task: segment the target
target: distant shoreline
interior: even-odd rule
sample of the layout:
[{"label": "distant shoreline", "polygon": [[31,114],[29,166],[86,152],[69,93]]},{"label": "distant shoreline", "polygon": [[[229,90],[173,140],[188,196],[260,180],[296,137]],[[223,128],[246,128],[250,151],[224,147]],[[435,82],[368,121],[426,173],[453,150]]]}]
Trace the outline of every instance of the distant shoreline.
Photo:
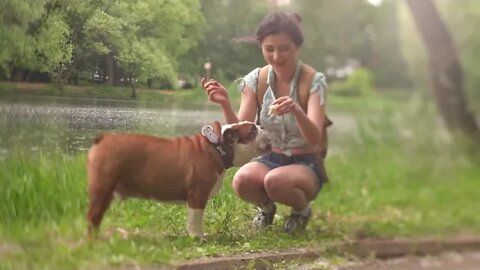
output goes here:
[{"label": "distant shoreline", "polygon": [[131,87],[126,87],[103,85],[90,85],[92,84],[75,85],[65,84],[60,87],[51,83],[34,83],[22,82],[0,81],[0,95],[9,95],[22,94],[44,96],[80,97],[91,98],[102,98],[128,100],[157,103],[158,102],[172,102],[177,100],[193,102],[209,102],[206,94],[198,88],[173,90],[169,89],[149,89],[142,86],[137,87],[137,98],[131,98]]}]

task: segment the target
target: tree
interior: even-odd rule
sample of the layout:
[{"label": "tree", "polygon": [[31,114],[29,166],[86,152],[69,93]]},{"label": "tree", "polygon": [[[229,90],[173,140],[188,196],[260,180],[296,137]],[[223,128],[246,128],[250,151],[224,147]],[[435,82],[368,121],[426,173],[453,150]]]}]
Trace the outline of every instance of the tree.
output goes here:
[{"label": "tree", "polygon": [[478,115],[480,112],[480,91],[477,90],[480,83],[480,62],[477,60],[480,59],[480,40],[478,37],[478,25],[480,25],[480,1],[476,0],[450,1],[451,0],[438,0],[434,3],[447,24],[456,43],[458,50],[460,61],[462,65],[464,74],[464,87],[467,99],[472,110]]},{"label": "tree", "polygon": [[177,60],[197,45],[202,38],[205,24],[200,8],[199,0],[170,1],[166,0],[120,0],[116,1],[102,0],[40,0],[36,1],[26,0],[2,0],[0,4],[0,78],[10,78],[12,73],[24,75],[31,72],[48,74],[62,82],[66,79],[77,83],[79,79],[90,78],[97,71],[108,83],[113,83],[115,74],[144,82],[155,80],[169,81],[172,86],[176,83],[178,70]]},{"label": "tree", "polygon": [[257,24],[266,13],[266,6],[264,1],[251,0],[247,1],[229,0],[201,0],[201,9],[208,27],[205,32],[205,38],[196,49],[190,52],[180,59],[181,71],[192,74],[204,74],[203,65],[207,61],[212,63],[213,69],[213,77],[220,80],[231,80],[235,79],[251,70],[255,66],[260,66],[264,65],[264,61],[260,51],[256,43],[249,44],[233,42],[233,39],[243,36],[253,34]]},{"label": "tree", "polygon": [[62,84],[64,79],[64,74],[68,67],[72,59],[73,47],[69,40],[70,33],[70,29],[60,13],[53,12],[49,14],[40,28],[38,34],[35,39],[36,43],[36,54],[38,61],[38,67],[40,71],[49,73],[54,82],[57,83]]},{"label": "tree", "polygon": [[70,61],[72,56],[72,48],[69,38],[70,31],[61,13],[54,12],[55,1],[47,0],[37,1],[15,0],[4,0],[0,5],[0,73],[6,78],[10,78],[12,70],[21,70],[47,72],[53,79],[61,75]]},{"label": "tree", "polygon": [[[96,53],[106,58],[107,65],[106,70],[112,72],[112,57],[131,82],[138,80],[145,82],[152,80],[166,80],[173,86],[177,78],[177,70],[176,59],[184,54],[197,45],[202,36],[201,29],[205,26],[200,10],[200,6],[197,0],[169,1],[147,0],[128,1],[124,0],[114,2],[97,9],[86,22],[84,33],[92,45]],[[114,73],[109,73],[107,77],[112,78]],[[135,93],[134,84],[132,84],[132,93]]]},{"label": "tree", "polygon": [[406,0],[418,30],[421,35],[424,44],[428,54],[429,67],[431,75],[431,81],[438,107],[448,129],[454,132],[460,132],[473,139],[475,143],[480,143],[480,130],[476,121],[473,113],[468,109],[463,88],[463,72],[458,57],[455,45],[448,29],[441,18],[432,0]]},{"label": "tree", "polygon": [[293,4],[303,18],[303,26],[306,39],[302,51],[302,57],[319,70],[325,70],[329,68],[343,68],[353,59],[359,61],[362,66],[367,68],[375,74],[375,85],[385,87],[407,87],[412,83],[404,71],[406,66],[400,50],[396,13],[397,5],[395,0],[386,0],[378,7],[370,5],[366,0],[351,1],[347,0],[296,0]]}]

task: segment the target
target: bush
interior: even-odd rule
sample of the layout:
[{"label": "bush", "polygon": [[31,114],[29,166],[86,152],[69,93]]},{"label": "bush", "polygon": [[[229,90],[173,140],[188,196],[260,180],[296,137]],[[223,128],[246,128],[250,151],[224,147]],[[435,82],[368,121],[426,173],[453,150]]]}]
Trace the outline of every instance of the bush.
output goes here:
[{"label": "bush", "polygon": [[357,68],[346,80],[342,81],[335,81],[330,84],[331,93],[335,95],[344,96],[370,96],[373,92],[374,87],[373,84],[374,79],[372,73],[368,69],[364,68]]}]

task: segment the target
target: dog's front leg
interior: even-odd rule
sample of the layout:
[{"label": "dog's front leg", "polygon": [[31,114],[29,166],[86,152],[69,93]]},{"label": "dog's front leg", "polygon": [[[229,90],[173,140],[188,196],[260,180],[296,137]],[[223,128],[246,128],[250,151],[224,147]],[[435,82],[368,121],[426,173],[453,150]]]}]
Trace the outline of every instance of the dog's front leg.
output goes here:
[{"label": "dog's front leg", "polygon": [[201,239],[203,238],[203,220],[204,212],[205,208],[201,209],[196,208],[192,208],[189,203],[188,207],[187,228],[186,228],[189,235]]}]

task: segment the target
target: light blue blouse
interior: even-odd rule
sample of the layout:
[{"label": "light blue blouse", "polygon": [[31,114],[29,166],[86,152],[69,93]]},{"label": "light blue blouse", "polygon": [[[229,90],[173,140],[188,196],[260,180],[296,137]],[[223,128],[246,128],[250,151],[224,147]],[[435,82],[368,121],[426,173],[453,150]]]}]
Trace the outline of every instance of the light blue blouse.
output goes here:
[{"label": "light blue blouse", "polygon": [[[267,80],[267,89],[263,98],[263,102],[260,117],[260,121],[262,128],[271,133],[272,139],[272,146],[280,149],[287,155],[292,155],[289,149],[296,148],[304,148],[309,146],[309,144],[302,135],[297,125],[295,116],[290,113],[281,116],[275,115],[268,115],[269,107],[276,98],[273,90],[275,87],[275,74],[270,66],[268,73]],[[319,91],[320,97],[320,105],[325,104],[325,94],[327,87],[326,80],[324,74],[320,72],[317,72],[312,82],[310,94]],[[246,75],[243,79],[240,86],[242,92],[246,84],[256,93],[260,68],[256,68]],[[290,87],[290,97],[298,103],[298,90],[297,90],[300,71],[302,65],[301,61],[297,61],[297,68]]]}]

